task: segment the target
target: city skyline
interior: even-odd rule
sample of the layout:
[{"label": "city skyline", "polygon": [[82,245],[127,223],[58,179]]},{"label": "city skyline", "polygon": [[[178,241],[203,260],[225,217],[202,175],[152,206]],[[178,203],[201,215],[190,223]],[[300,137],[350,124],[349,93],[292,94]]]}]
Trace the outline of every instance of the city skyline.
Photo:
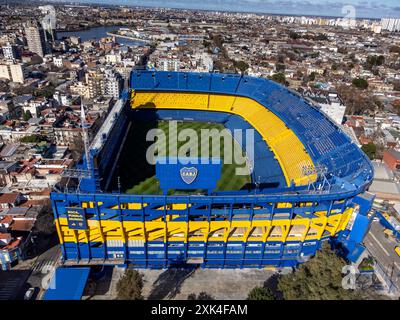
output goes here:
[{"label": "city skyline", "polygon": [[[152,7],[161,7],[183,9],[193,9],[219,11],[248,12],[272,14],[303,15],[342,17],[353,14],[353,11],[347,6],[353,6],[354,10],[355,18],[378,18],[391,17],[395,18],[400,17],[400,5],[395,0],[373,1],[345,0],[334,0],[336,1],[324,0],[319,1],[311,0],[279,0],[279,1],[265,0],[205,0],[201,2],[190,0],[167,0],[163,1],[157,0],[117,0],[112,4],[119,5],[139,6]],[[104,0],[81,0],[82,3],[94,3],[109,4],[109,2]],[[54,1],[57,2],[65,2],[63,1]]]}]

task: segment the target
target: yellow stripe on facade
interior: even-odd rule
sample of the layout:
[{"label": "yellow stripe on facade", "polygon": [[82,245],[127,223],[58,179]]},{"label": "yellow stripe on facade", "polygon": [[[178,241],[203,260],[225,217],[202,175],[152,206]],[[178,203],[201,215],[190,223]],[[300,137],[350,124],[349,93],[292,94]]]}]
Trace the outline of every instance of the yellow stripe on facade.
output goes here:
[{"label": "yellow stripe on facade", "polygon": [[61,218],[55,221],[60,240],[64,242],[104,242],[110,240],[119,240],[125,242],[130,240],[174,242],[203,241],[241,241],[245,242],[250,241],[262,242],[267,241],[294,241],[317,240],[327,236],[332,236],[345,229],[352,213],[354,208],[349,208],[342,214],[312,218],[265,220],[241,221],[191,221],[187,222],[181,221],[148,221],[144,222],[138,221],[124,221],[100,220],[88,220],[88,230],[84,231],[69,230],[67,218]]}]

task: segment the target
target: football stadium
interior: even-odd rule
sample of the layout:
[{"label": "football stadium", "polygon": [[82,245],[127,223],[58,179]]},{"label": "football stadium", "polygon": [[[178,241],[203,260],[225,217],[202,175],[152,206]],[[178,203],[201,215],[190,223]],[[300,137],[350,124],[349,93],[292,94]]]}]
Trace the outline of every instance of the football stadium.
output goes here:
[{"label": "football stadium", "polygon": [[[290,267],[306,261],[319,249],[323,241],[327,241],[350,261],[356,261],[363,251],[362,241],[370,223],[368,214],[374,197],[366,191],[373,180],[373,169],[369,160],[347,135],[312,103],[284,87],[267,79],[229,74],[163,72],[135,69],[131,74],[129,88],[111,110],[97,134],[86,146],[83,158],[76,169],[66,170],[62,182],[51,194],[54,216],[65,265],[126,265],[139,268],[193,267],[214,268],[251,268]],[[248,143],[249,137],[233,140],[233,149],[245,160],[240,164],[225,164],[223,157],[211,158],[189,155],[186,163],[175,153],[158,154],[154,165],[147,162],[146,153],[151,143],[145,137],[152,128],[170,132],[156,143],[168,141],[168,147],[183,145],[170,138],[184,128],[197,132],[204,129],[253,131],[253,144]],[[237,175],[238,166],[245,170],[245,174]],[[221,150],[227,145],[226,141],[216,148]],[[213,142],[203,148],[207,150],[214,146]],[[174,124],[175,131],[168,130]]]}]

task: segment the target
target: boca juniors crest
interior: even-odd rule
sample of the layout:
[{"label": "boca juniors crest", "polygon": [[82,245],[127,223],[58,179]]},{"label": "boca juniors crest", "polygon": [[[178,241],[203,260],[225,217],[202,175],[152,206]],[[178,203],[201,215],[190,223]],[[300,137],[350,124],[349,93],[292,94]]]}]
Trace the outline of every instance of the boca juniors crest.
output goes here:
[{"label": "boca juniors crest", "polygon": [[191,184],[196,179],[198,172],[197,168],[193,167],[184,167],[180,169],[180,174],[183,181],[187,184]]},{"label": "boca juniors crest", "polygon": [[159,181],[160,187],[164,194],[168,194],[168,190],[206,190],[210,193],[216,188],[217,183],[221,176],[222,163],[220,159],[209,158],[176,158],[172,157],[164,158],[161,157],[157,159],[156,166],[156,176]]}]

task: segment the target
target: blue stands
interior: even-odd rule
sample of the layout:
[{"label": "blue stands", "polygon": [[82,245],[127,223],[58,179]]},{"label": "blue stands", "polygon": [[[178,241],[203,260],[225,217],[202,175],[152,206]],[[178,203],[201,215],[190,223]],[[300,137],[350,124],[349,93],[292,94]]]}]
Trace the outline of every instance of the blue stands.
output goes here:
[{"label": "blue stands", "polygon": [[[284,121],[295,133],[302,142],[315,163],[325,165],[328,172],[341,178],[351,180],[354,176],[355,171],[360,177],[362,176],[366,185],[370,184],[373,174],[372,166],[361,150],[351,142],[350,138],[329,119],[315,107],[311,105],[299,96],[276,83],[266,79],[245,76],[199,73],[191,73],[185,74],[173,72],[162,72],[134,71],[131,76],[131,86],[138,90],[152,90],[167,91],[171,89],[192,92],[208,92],[237,95],[247,97],[255,100],[266,107]],[[236,119],[232,118],[226,122],[227,127],[234,127],[233,123]],[[271,173],[265,174],[261,172],[256,172],[261,177],[271,177]],[[272,172],[278,172],[275,168]]]}]

